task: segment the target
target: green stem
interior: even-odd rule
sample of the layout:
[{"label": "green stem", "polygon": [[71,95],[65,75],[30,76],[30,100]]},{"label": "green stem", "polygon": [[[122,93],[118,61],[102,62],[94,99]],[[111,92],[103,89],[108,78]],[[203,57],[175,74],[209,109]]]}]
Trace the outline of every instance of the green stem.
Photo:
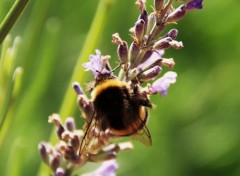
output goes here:
[{"label": "green stem", "polygon": [[97,42],[101,35],[102,30],[104,25],[107,14],[108,11],[112,3],[112,0],[101,0],[99,3],[95,16],[88,34],[86,38],[85,43],[80,54],[74,70],[70,81],[69,86],[66,92],[62,105],[60,109],[60,114],[62,118],[66,118],[68,116],[73,114],[76,109],[77,105],[76,104],[76,95],[71,85],[74,81],[82,82],[86,81],[87,75],[86,77],[85,72],[82,66],[83,63],[88,61],[89,57],[89,56],[93,51],[95,48]]},{"label": "green stem", "polygon": [[[60,110],[60,114],[63,121],[69,116],[73,115],[77,107],[76,100],[77,97],[71,85],[73,81],[84,82],[86,79],[86,75],[84,70],[82,66],[82,63],[86,62],[88,59],[90,54],[94,49],[96,45],[97,42],[101,36],[101,33],[109,10],[113,2],[113,0],[102,0],[100,1],[99,2],[98,7],[96,12],[92,23],[90,29],[86,38],[85,43],[80,54],[72,75],[71,79],[62,104]],[[40,167],[40,169],[38,173],[38,176],[44,176],[49,174],[49,169],[42,163]],[[55,134],[55,130],[53,130],[51,136],[50,142],[54,142],[56,139]]]},{"label": "green stem", "polygon": [[24,9],[29,1],[30,0],[16,0],[12,7],[4,19],[0,26],[0,44],[2,43],[4,39],[7,35],[18,18],[21,14]]}]

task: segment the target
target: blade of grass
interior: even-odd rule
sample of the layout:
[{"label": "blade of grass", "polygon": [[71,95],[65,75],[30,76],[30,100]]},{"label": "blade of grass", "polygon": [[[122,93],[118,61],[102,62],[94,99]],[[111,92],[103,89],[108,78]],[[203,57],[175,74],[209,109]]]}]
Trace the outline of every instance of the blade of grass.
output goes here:
[{"label": "blade of grass", "polygon": [[29,0],[16,0],[12,7],[4,19],[0,26],[0,44],[1,44],[11,29],[14,24],[21,14],[26,6],[28,4]]}]

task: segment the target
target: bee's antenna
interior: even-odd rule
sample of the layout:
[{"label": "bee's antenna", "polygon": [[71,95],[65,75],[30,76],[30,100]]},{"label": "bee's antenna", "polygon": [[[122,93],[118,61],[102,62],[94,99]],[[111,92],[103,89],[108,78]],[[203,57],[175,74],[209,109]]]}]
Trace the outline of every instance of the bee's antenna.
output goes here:
[{"label": "bee's antenna", "polygon": [[93,70],[100,74],[102,73],[98,70],[96,70],[93,66],[92,68]]},{"label": "bee's antenna", "polygon": [[110,71],[113,72],[125,63],[119,63],[118,66],[117,66],[113,69]]}]

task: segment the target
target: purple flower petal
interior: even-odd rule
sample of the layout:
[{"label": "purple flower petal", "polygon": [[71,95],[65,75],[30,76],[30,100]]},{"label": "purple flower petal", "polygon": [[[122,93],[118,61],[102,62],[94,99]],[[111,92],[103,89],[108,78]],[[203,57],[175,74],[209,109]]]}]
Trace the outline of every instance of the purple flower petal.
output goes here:
[{"label": "purple flower petal", "polygon": [[167,93],[167,91],[170,85],[171,84],[176,82],[177,73],[170,71],[166,73],[162,77],[155,81],[151,86],[151,90],[153,94],[158,93],[160,93],[162,95],[166,95]]},{"label": "purple flower petal", "polygon": [[150,60],[156,58],[162,57],[164,55],[165,51],[163,50],[156,50],[156,52],[155,50],[149,58]]},{"label": "purple flower petal", "polygon": [[83,64],[83,66],[85,69],[87,71],[91,70],[96,77],[98,75],[98,71],[101,71],[101,52],[98,50],[96,50],[96,55],[90,55],[89,59],[90,61]]},{"label": "purple flower petal", "polygon": [[147,60],[142,63],[137,66],[139,67],[137,67],[139,72],[143,71],[144,70],[150,66],[152,65],[153,68],[156,65],[160,65],[160,63],[158,62],[160,62],[162,57],[164,54],[164,50],[157,50],[155,51],[149,56]]},{"label": "purple flower petal", "polygon": [[119,166],[118,165],[116,161],[117,160],[111,160],[103,162],[101,166],[96,170],[94,172],[90,172],[83,175],[84,176],[113,176],[117,175],[115,173]]},{"label": "purple flower petal", "polygon": [[184,8],[184,10],[189,11],[187,10],[201,9],[203,8],[203,4],[202,6],[203,0],[193,0],[189,2],[188,2]]},{"label": "purple flower petal", "polygon": [[100,74],[99,73],[103,74],[106,73],[110,73],[110,71],[105,68],[106,63],[107,64],[105,60],[102,60],[101,55],[101,54],[100,50],[96,50],[96,55],[90,55],[89,59],[90,61],[83,64],[83,66],[85,69],[85,71],[87,71],[91,70],[95,77],[96,77]]}]

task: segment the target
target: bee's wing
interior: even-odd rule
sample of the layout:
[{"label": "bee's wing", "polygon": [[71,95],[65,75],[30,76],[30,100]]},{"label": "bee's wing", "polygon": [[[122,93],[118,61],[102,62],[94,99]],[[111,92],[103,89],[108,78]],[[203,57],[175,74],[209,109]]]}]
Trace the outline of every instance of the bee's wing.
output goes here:
[{"label": "bee's wing", "polygon": [[[144,112],[145,116],[143,121],[139,114],[134,113],[135,116],[138,116],[137,122],[138,126],[136,130],[136,127],[132,126],[133,129],[134,127],[136,132],[130,136],[132,139],[137,140],[144,144],[148,146],[152,145],[152,142],[151,135],[146,125],[146,124],[148,117],[148,113],[146,109],[144,109],[145,113]],[[139,126],[140,128],[140,129],[138,128]]]},{"label": "bee's wing", "polygon": [[94,119],[95,115],[95,112],[94,112],[90,122],[86,125],[89,125],[87,126],[82,140],[80,145],[79,154],[80,156],[84,151],[88,151],[92,146],[95,141],[98,137],[99,133],[98,134],[94,131],[100,129],[98,128],[98,124],[95,118]]},{"label": "bee's wing", "polygon": [[140,141],[142,143],[148,146],[151,146],[152,144],[151,134],[150,133],[146,125],[144,125],[144,127],[140,130],[138,131],[134,134],[130,136],[131,139]]}]

